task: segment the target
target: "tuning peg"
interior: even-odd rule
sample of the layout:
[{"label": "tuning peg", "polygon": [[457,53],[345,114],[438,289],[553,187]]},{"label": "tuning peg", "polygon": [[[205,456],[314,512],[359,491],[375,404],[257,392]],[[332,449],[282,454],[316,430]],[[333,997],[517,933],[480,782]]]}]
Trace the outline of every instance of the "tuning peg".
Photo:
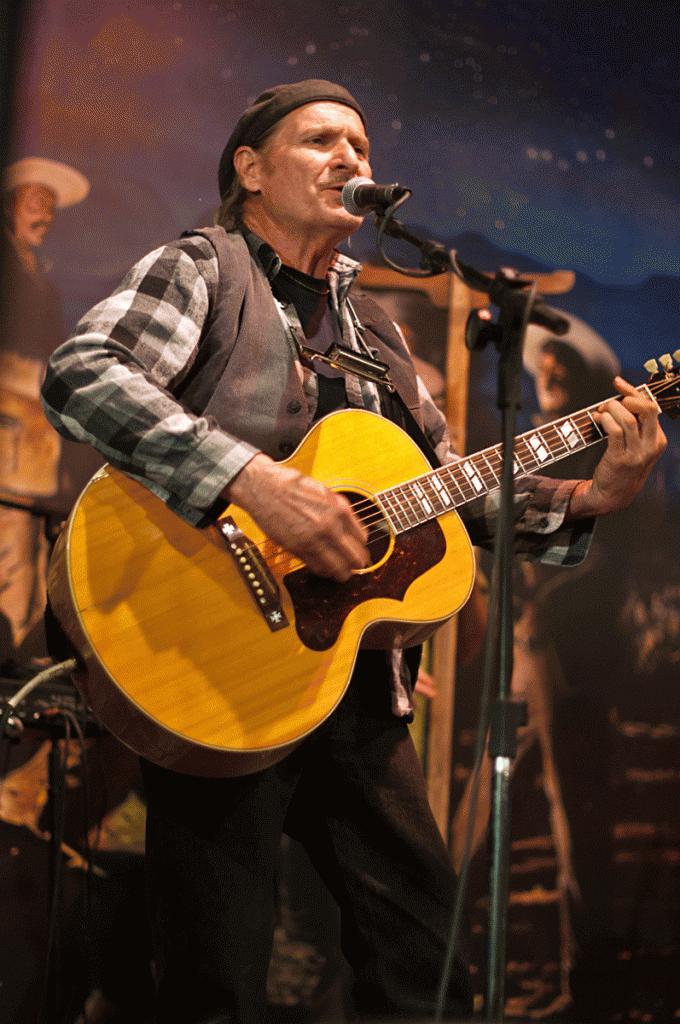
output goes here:
[{"label": "tuning peg", "polygon": [[659,369],[656,359],[650,359],[643,364],[646,371],[651,374],[657,373]]},{"label": "tuning peg", "polygon": [[659,357],[659,362],[665,371],[669,372],[673,369],[673,357],[669,354],[665,354]]}]

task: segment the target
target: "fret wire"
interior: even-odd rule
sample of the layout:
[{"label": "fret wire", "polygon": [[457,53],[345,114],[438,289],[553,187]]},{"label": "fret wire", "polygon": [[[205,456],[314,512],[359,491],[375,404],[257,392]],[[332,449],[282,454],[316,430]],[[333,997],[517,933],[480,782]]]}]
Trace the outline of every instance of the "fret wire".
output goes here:
[{"label": "fret wire", "polygon": [[435,512],[430,498],[427,493],[424,485],[426,481],[415,480],[411,482],[411,489],[414,493],[421,509],[425,516],[426,520],[433,518]]},{"label": "fret wire", "polygon": [[427,519],[423,519],[423,509],[422,504],[415,488],[420,486],[418,479],[403,483],[402,487],[407,497],[408,505],[410,513],[414,520],[413,525],[418,525]]},{"label": "fret wire", "polygon": [[[456,509],[456,502],[441,478],[441,471],[433,473],[393,487],[381,493],[380,499],[389,512],[388,517],[395,532],[401,532],[436,518],[439,514]],[[463,503],[467,500],[465,494],[461,491]],[[412,498],[409,492],[413,493]]]},{"label": "fret wire", "polygon": [[456,504],[450,491],[442,479],[443,473],[437,472],[431,475],[431,479],[432,486],[437,492],[441,501],[445,508],[454,508]]},{"label": "fret wire", "polygon": [[438,514],[446,511],[447,507],[443,501],[440,493],[437,489],[434,483],[434,477],[429,475],[423,479],[423,488],[427,493],[435,511],[438,506]]},{"label": "fret wire", "polygon": [[409,520],[409,510],[408,506],[405,508],[399,492],[403,490],[403,485],[399,485],[396,487],[392,488],[392,493],[397,501],[399,502],[400,512],[406,520],[407,528],[414,525],[416,525]]},{"label": "fret wire", "polygon": [[403,532],[418,524],[412,521],[412,511],[408,503],[405,506],[401,496],[397,492],[403,490],[403,485],[398,485],[383,493],[383,494],[394,510],[394,517],[392,523],[394,529],[396,533]]},{"label": "fret wire", "polygon": [[[558,435],[560,440],[568,453],[579,451],[588,445],[575,416],[570,416],[559,424],[555,424],[555,431]],[[569,443],[575,434],[577,438],[575,442]],[[566,432],[567,425],[570,429]]]},{"label": "fret wire", "polygon": [[456,507],[454,499],[450,492],[441,479],[441,474],[437,472],[433,472],[423,479],[423,485],[431,500],[435,509],[438,508],[437,514],[442,514]]},{"label": "fret wire", "polygon": [[[503,467],[501,453],[496,449],[494,449],[487,453],[493,457],[493,463],[485,456],[490,463],[493,472],[497,482],[497,487],[501,486],[502,471]],[[513,450],[513,462],[518,464],[520,470],[524,471],[521,461],[517,456],[517,452]]]},{"label": "fret wire", "polygon": [[[560,421],[548,424],[543,428],[543,435],[553,456],[553,460],[556,461],[562,458],[564,454],[568,455],[584,447],[584,443],[573,417],[567,417]],[[570,445],[562,429],[567,425],[571,426],[571,435],[576,434],[578,440],[577,444]],[[556,442],[559,446],[559,451],[554,449],[553,444],[548,437],[549,432],[555,435]]]},{"label": "fret wire", "polygon": [[592,429],[595,425],[590,415],[586,416],[580,415],[571,418],[573,423],[581,438],[584,447],[587,447],[595,441],[600,439],[603,435],[598,428],[594,431]]},{"label": "fret wire", "polygon": [[479,495],[486,489],[483,477],[473,459],[466,458],[460,461],[460,470],[467,480],[475,495]]},{"label": "fret wire", "polygon": [[596,440],[600,440],[606,436],[606,432],[604,430],[593,418],[590,410],[585,410],[582,414],[587,428],[590,435],[594,436]]},{"label": "fret wire", "polygon": [[573,421],[581,436],[585,447],[601,439],[605,436],[605,432],[594,420],[589,410],[584,410],[576,416],[572,417]]},{"label": "fret wire", "polygon": [[397,488],[393,489],[394,500],[396,501],[402,526],[402,530],[409,529],[412,525],[408,513],[408,509],[404,507],[404,504],[401,498],[397,493]]},{"label": "fret wire", "polygon": [[541,435],[549,450],[554,461],[561,456],[555,452],[550,436],[554,435],[555,441],[559,446],[559,451],[568,454],[573,450],[569,446],[555,423],[550,423],[540,428]]},{"label": "fret wire", "polygon": [[[464,502],[471,500],[475,496],[472,488],[467,479],[460,469],[460,461],[446,465],[446,470],[449,476],[456,485]],[[466,494],[465,490],[463,489],[462,482],[466,485],[470,493]]]},{"label": "fret wire", "polygon": [[483,450],[479,455],[484,461],[488,467],[492,477],[496,484],[496,485],[500,485],[500,479],[498,475],[493,468],[489,460]]},{"label": "fret wire", "polygon": [[396,485],[388,492],[391,496],[391,502],[395,509],[399,522],[399,528],[401,532],[417,525],[417,518],[414,523],[414,514],[412,506],[409,500],[404,497],[405,486],[403,484]]},{"label": "fret wire", "polygon": [[482,453],[489,464],[495,477],[500,480],[502,468],[502,461],[500,451],[496,448],[486,450]]},{"label": "fret wire", "polygon": [[[532,433],[528,438],[529,444],[534,452],[540,466],[543,466],[554,461],[551,448],[543,430],[539,428]],[[536,444],[533,443],[537,438],[540,443]]]},{"label": "fret wire", "polygon": [[[500,446],[494,446],[383,492],[380,497],[385,507],[385,514],[396,531],[408,529],[468,502],[500,486],[500,474],[502,470],[502,458]],[[589,408],[573,415],[524,433],[514,439],[513,456],[516,472],[529,473],[590,445],[606,436],[606,432],[596,423]],[[447,484],[454,484],[461,501],[456,498]],[[568,439],[578,437],[578,443],[570,444]]]},{"label": "fret wire", "polygon": [[390,509],[390,520],[395,531],[395,533],[406,528],[403,523],[401,510],[396,503],[396,499],[393,493],[393,489],[381,493],[381,500],[384,505]]},{"label": "fret wire", "polygon": [[420,517],[422,510],[414,491],[413,481],[409,481],[400,485],[400,490],[402,490],[405,496],[405,500],[408,510],[409,517],[413,520],[410,525],[417,525],[422,521]]},{"label": "fret wire", "polygon": [[[520,456],[518,450],[521,444],[521,439],[516,437],[513,447],[513,459],[518,463],[519,469],[522,473],[526,473],[527,469],[524,465]],[[499,462],[501,461],[499,457]]]},{"label": "fret wire", "polygon": [[[442,490],[450,499],[450,504],[446,508],[454,508],[461,503],[465,503],[468,499],[461,487],[453,471],[453,467],[458,463],[452,463],[444,466],[432,474],[432,478],[439,486]],[[455,492],[446,484],[454,484],[460,498],[460,502]]]},{"label": "fret wire", "polygon": [[528,442],[526,436],[523,436],[517,439],[518,442],[517,447],[522,447],[525,461],[529,460],[529,465],[523,466],[524,472],[533,472],[541,464]]}]

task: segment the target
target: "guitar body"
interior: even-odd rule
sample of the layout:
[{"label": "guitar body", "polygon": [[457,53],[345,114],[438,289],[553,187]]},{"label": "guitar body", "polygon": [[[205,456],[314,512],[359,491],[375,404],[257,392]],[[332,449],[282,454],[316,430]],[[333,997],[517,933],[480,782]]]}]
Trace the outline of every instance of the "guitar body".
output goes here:
[{"label": "guitar body", "polygon": [[[148,488],[107,466],[88,483],[57,542],[50,568],[48,586],[51,608],[80,660],[74,681],[101,722],[127,746],[160,765],[197,775],[225,776],[247,774],[277,762],[328,717],[345,693],[360,646],[408,646],[422,641],[464,604],[474,581],[474,558],[466,531],[455,510],[403,532],[383,529],[380,541],[372,547],[373,564],[343,584],[313,576],[306,567],[273,545],[243,511],[233,505],[226,511],[241,532],[264,554],[287,624],[273,630],[247,586],[224,532],[217,527],[197,530],[176,516]],[[286,463],[381,513],[372,496],[428,471],[429,467],[418,447],[394,424],[362,410],[337,411],[318,423]]]}]

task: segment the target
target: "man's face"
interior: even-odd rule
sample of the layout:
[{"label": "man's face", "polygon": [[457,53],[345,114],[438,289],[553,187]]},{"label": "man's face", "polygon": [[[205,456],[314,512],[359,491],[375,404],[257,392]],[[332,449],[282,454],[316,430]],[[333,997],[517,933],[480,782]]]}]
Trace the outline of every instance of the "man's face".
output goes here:
[{"label": "man's face", "polygon": [[13,219],[15,236],[20,243],[32,247],[36,247],[41,245],[53,219],[56,202],[56,198],[53,192],[45,186],[37,184],[26,184],[18,187]]},{"label": "man's face", "polygon": [[566,366],[560,362],[555,353],[544,349],[540,354],[535,381],[535,385],[540,408],[542,412],[555,414],[565,408],[569,400],[569,372]]},{"label": "man's face", "polygon": [[283,118],[273,135],[258,154],[252,177],[244,179],[246,188],[259,194],[259,204],[265,216],[291,235],[327,234],[341,239],[357,230],[363,220],[344,211],[340,198],[343,185],[355,175],[370,177],[369,145],[361,118],[352,108],[333,102],[319,102],[302,106]]}]

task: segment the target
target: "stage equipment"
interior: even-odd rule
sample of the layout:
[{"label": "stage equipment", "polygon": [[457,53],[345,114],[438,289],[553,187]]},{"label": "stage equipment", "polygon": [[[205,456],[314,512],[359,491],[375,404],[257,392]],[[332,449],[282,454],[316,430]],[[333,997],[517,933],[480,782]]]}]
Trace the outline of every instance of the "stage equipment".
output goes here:
[{"label": "stage equipment", "polygon": [[[74,732],[83,744],[86,732],[90,735],[101,733],[101,729],[68,679],[68,675],[76,666],[75,660],[71,659],[44,669],[8,698],[3,696],[11,685],[11,680],[2,680],[0,687],[0,740],[7,739],[16,743],[24,732],[24,725],[49,730],[50,748],[48,756],[47,805],[47,818],[49,825],[49,916],[46,958],[46,986],[41,1021],[54,1020],[58,1001],[58,984],[56,954],[57,923],[60,893],[60,870],[63,854],[82,860],[76,851],[64,843],[64,798],[66,782],[69,739]],[[89,850],[86,850],[85,870],[99,871],[90,864]],[[65,748],[62,752],[60,740],[66,740]]]}]

